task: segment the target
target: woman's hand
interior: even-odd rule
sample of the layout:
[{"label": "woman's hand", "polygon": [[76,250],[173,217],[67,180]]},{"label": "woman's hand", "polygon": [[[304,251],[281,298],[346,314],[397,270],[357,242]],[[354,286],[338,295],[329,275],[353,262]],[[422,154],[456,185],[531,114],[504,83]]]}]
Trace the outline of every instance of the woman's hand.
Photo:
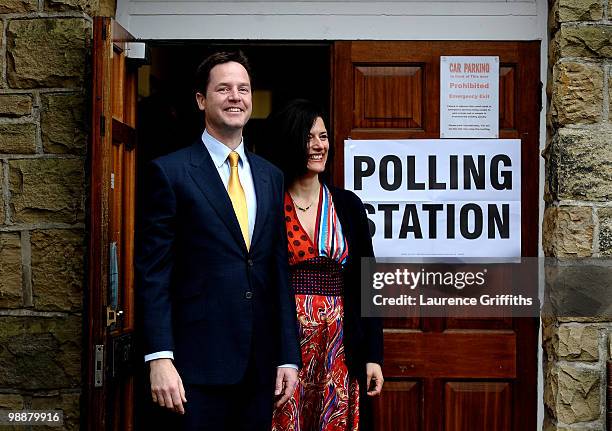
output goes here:
[{"label": "woman's hand", "polygon": [[374,396],[379,395],[382,389],[384,381],[382,370],[380,365],[376,363],[366,363],[367,383],[367,392],[368,396]]}]

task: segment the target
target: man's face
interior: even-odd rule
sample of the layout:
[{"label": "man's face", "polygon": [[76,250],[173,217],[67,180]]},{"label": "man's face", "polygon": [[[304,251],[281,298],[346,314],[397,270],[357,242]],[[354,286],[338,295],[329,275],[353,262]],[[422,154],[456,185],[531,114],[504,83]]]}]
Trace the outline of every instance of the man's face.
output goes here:
[{"label": "man's face", "polygon": [[197,92],[196,97],[200,109],[206,111],[205,119],[207,129],[221,133],[234,132],[242,129],[250,117],[252,110],[252,98],[250,80],[246,69],[240,64],[236,62],[228,62],[214,66],[211,70],[205,96]]}]

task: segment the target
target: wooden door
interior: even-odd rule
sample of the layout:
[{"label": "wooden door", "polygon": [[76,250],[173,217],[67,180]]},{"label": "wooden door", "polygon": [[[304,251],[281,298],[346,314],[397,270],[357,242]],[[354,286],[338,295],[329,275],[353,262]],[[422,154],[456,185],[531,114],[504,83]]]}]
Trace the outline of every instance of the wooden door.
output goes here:
[{"label": "wooden door", "polygon": [[87,411],[88,430],[132,430],[134,425],[133,411],[135,350],[133,336],[135,317],[133,284],[134,280],[133,265],[135,202],[137,69],[126,57],[127,43],[134,38],[112,19],[97,17],[94,21],[93,82],[93,109],[91,150],[90,239],[89,280],[89,337]]},{"label": "wooden door", "polygon": [[[385,320],[385,384],[382,396],[376,402],[376,426],[378,430],[395,431],[413,430],[436,431],[520,431],[536,429],[537,411],[537,349],[538,320],[534,318],[471,319],[413,318]],[[540,42],[424,42],[337,42],[334,47],[333,127],[336,152],[333,177],[337,185],[343,182],[343,140],[348,139],[408,139],[439,138],[440,56],[492,55],[500,57],[500,138],[519,138],[522,143],[522,256],[537,256],[538,233],[539,147],[538,141],[541,100],[539,77]]]}]

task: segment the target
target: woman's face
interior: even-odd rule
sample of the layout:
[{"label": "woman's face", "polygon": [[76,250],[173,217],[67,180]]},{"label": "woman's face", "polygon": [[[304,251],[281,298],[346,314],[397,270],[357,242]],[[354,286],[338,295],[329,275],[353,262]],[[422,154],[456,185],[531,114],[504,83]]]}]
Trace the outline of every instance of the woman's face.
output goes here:
[{"label": "woman's face", "polygon": [[318,174],[324,171],[329,149],[328,133],[322,118],[317,117],[309,133],[308,142],[308,151],[307,172]]}]

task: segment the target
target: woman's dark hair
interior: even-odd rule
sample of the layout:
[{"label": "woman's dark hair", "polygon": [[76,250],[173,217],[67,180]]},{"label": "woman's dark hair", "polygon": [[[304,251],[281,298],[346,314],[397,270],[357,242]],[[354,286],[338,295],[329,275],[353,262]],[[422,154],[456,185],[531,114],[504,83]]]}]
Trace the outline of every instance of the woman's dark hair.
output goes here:
[{"label": "woman's dark hair", "polygon": [[243,52],[239,50],[240,51],[222,52],[216,52],[204,59],[197,69],[195,79],[196,91],[204,95],[205,95],[208,84],[210,80],[210,73],[213,68],[218,65],[230,62],[235,62],[241,64],[246,70],[250,80],[252,81],[251,69],[247,58]]},{"label": "woman's dark hair", "polygon": [[[307,173],[309,133],[317,118],[321,117],[327,126],[326,116],[322,109],[314,103],[304,99],[294,99],[278,111],[272,113],[267,120],[267,134],[259,153],[282,170],[285,177],[285,187],[289,187],[295,179]],[[330,163],[331,142],[327,163]]]}]

